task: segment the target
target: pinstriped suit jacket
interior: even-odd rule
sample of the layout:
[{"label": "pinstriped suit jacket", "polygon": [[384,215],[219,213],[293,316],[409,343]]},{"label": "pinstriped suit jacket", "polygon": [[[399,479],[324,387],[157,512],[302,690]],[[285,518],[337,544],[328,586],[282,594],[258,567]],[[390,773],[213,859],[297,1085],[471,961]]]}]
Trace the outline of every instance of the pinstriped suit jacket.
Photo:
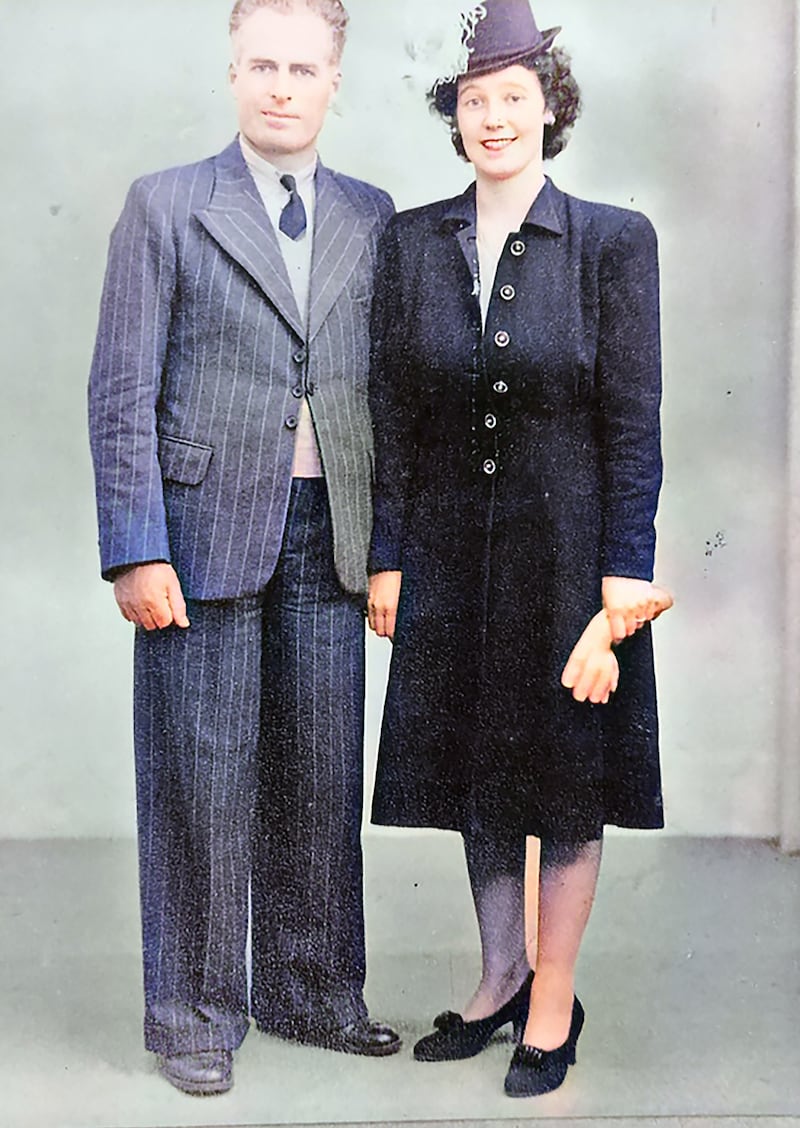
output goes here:
[{"label": "pinstriped suit jacket", "polygon": [[368,329],[377,239],[394,208],[388,195],[374,187],[319,167],[308,325],[300,317],[276,237],[236,140],[217,157],[143,178],[133,184],[112,238],[89,388],[90,434],[95,471],[102,572],[106,577],[122,565],[155,560],[171,561],[189,598],[233,598],[261,590],[273,573],[280,549],[290,490],[296,420],[303,389],[308,393],[330,496],[337,573],[346,590],[364,592],[371,513],[372,437],[366,397],[369,353]]}]

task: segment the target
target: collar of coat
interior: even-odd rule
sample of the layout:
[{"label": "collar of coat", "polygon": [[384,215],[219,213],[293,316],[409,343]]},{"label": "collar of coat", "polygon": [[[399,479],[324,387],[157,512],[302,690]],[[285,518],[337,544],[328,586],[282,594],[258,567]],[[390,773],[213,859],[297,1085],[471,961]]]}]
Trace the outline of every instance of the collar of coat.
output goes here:
[{"label": "collar of coat", "polygon": [[[563,194],[547,176],[545,183],[534,200],[520,228],[528,226],[543,229],[557,235],[563,235],[565,228],[565,206]],[[445,210],[441,223],[446,229],[457,231],[467,227],[474,227],[477,219],[476,202],[476,185],[474,181],[463,194],[453,199]]]},{"label": "collar of coat", "polygon": [[320,329],[359,261],[361,253],[381,215],[373,197],[365,194],[365,188],[327,168],[318,160],[315,179],[316,195],[313,260],[310,284],[310,305],[307,325],[300,315],[276,232],[267,219],[264,205],[237,138],[222,152],[212,159],[214,178],[207,204],[195,212],[197,219],[222,248],[245,268],[301,340],[312,340]]}]

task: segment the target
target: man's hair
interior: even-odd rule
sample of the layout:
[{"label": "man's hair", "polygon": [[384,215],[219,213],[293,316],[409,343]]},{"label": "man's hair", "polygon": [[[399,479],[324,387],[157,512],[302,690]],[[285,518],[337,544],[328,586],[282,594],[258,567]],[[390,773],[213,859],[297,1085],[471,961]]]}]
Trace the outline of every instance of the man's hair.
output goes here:
[{"label": "man's hair", "polygon": [[304,7],[322,18],[328,25],[333,33],[334,49],[333,61],[338,64],[342,56],[346,39],[346,31],[349,19],[341,0],[236,0],[231,15],[229,25],[230,34],[234,35],[249,15],[261,8],[267,8],[285,13],[291,12],[298,7]]}]

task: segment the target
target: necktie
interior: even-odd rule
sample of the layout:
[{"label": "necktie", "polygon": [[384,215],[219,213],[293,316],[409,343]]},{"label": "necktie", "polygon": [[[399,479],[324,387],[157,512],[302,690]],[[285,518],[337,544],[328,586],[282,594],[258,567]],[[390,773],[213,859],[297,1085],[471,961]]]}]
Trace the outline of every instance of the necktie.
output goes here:
[{"label": "necktie", "polygon": [[297,191],[295,178],[289,174],[284,174],[280,180],[280,184],[290,193],[290,198],[282,210],[279,221],[279,229],[294,241],[298,239],[306,232],[307,220],[305,208],[302,200]]}]

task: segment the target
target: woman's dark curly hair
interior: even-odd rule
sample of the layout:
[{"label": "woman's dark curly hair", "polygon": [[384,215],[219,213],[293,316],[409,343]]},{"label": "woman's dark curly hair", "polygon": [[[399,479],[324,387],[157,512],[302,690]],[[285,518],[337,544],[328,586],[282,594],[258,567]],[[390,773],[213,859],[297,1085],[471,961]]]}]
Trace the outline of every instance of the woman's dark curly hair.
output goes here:
[{"label": "woman's dark curly hair", "polygon": [[[571,59],[567,52],[560,48],[553,48],[547,52],[519,60],[520,64],[536,73],[541,86],[546,105],[554,113],[555,123],[544,127],[543,154],[544,159],[551,159],[563,150],[567,143],[571,130],[581,111],[581,99],[580,90],[571,70]],[[457,124],[457,103],[459,78],[449,82],[437,84],[428,94],[428,101],[431,111],[439,115],[449,127],[453,145],[460,158],[468,160]]]}]

